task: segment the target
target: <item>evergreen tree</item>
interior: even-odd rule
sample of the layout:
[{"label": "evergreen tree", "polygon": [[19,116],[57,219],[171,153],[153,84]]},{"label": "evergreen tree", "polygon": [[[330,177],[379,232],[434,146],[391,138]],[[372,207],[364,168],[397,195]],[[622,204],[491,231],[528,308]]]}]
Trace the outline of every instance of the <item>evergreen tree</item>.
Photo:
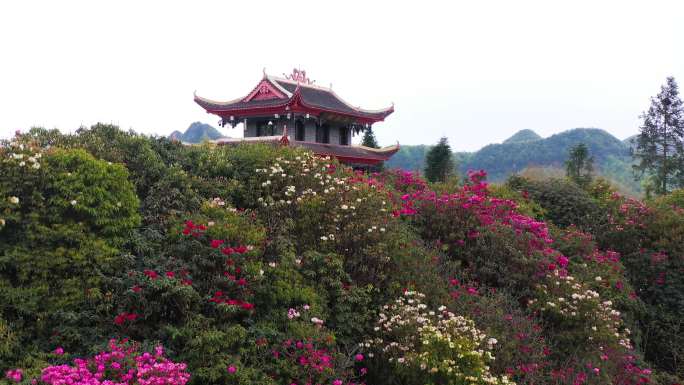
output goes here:
[{"label": "evergreen tree", "polygon": [[367,147],[374,148],[379,148],[379,146],[371,126],[369,127],[365,130],[364,135],[362,141],[362,145]]},{"label": "evergreen tree", "polygon": [[443,137],[439,140],[438,144],[431,148],[426,155],[425,177],[431,182],[446,182],[449,177],[455,174],[455,164],[450,146],[446,137]]},{"label": "evergreen tree", "polygon": [[566,169],[566,176],[580,186],[585,187],[592,181],[593,165],[594,158],[589,155],[589,149],[583,142],[570,148],[568,158],[565,163]]},{"label": "evergreen tree", "polygon": [[684,186],[684,108],[679,95],[677,83],[673,77],[668,77],[666,83],[656,97],[652,98],[649,110],[641,115],[643,122],[640,133],[636,139],[636,145],[633,151],[635,157],[639,163],[634,166],[635,177],[640,178],[645,173],[651,174],[652,186],[654,193],[661,195],[665,194],[673,188]]}]

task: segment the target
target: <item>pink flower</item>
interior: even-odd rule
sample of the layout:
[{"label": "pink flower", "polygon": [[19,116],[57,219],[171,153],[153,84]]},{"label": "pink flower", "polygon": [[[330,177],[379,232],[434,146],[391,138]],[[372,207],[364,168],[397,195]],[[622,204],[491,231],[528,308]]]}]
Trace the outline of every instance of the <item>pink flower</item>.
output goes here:
[{"label": "pink flower", "polygon": [[333,385],[342,385],[343,383],[343,381],[339,379],[337,379],[333,381]]},{"label": "pink flower", "polygon": [[175,273],[171,271],[165,273],[166,277],[170,278],[174,278],[175,277]]},{"label": "pink flower", "polygon": [[237,370],[235,366],[231,365],[229,367],[228,365],[227,371],[231,374],[237,373],[236,372]]},{"label": "pink flower", "polygon": [[225,241],[223,240],[212,240],[211,243],[211,247],[216,249],[217,248],[221,246]]},{"label": "pink flower", "polygon": [[19,382],[21,381],[23,376],[23,370],[18,368],[13,370],[8,370],[5,374],[7,379],[8,379],[15,382]]},{"label": "pink flower", "polygon": [[61,347],[57,347],[52,353],[56,355],[60,356],[64,354],[64,349]]},{"label": "pink flower", "polygon": [[362,361],[364,358],[363,354],[359,354],[361,353],[355,355],[355,360],[358,361]]}]

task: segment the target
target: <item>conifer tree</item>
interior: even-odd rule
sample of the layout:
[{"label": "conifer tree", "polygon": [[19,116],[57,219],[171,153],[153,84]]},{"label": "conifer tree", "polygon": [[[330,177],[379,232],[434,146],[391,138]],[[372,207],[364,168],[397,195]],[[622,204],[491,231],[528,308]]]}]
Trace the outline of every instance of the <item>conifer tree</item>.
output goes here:
[{"label": "conifer tree", "polygon": [[584,143],[580,143],[570,148],[568,158],[565,163],[566,169],[566,176],[580,186],[585,187],[591,182],[593,170],[593,157],[590,156],[588,147]]},{"label": "conifer tree", "polygon": [[455,165],[452,152],[450,146],[446,137],[442,137],[439,141],[438,144],[431,148],[426,155],[425,177],[431,182],[446,182],[449,177],[455,174]]},{"label": "conifer tree", "polygon": [[668,77],[666,83],[656,97],[651,98],[651,105],[648,111],[642,114],[643,123],[640,128],[641,132],[636,139],[633,154],[638,161],[634,167],[636,179],[642,177],[644,173],[648,173],[653,184],[652,189],[655,194],[662,195],[667,193],[673,188],[684,186],[684,108],[679,95],[677,83],[673,77]]},{"label": "conifer tree", "polygon": [[371,126],[369,127],[365,130],[364,135],[362,141],[362,145],[368,147],[375,148],[379,148],[379,146]]}]

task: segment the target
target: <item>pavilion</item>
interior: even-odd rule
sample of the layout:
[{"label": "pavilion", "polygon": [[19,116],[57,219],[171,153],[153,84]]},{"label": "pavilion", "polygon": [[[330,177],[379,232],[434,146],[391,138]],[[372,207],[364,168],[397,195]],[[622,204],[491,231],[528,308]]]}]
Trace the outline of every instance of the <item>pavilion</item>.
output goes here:
[{"label": "pavilion", "polygon": [[334,157],[345,163],[353,165],[374,165],[387,160],[399,150],[399,144],[379,149],[356,145],[352,145],[352,136],[370,128],[374,123],[382,121],[394,111],[394,106],[377,110],[371,110],[355,107],[341,99],[330,87],[322,87],[309,80],[303,70],[294,69],[291,75],[280,77],[269,76],[264,69],[262,80],[246,96],[225,102],[213,101],[194,94],[194,101],[208,112],[220,117],[219,125],[235,127],[239,123],[243,123],[245,138],[221,139],[215,142],[220,145],[250,142],[270,142],[303,147],[319,155]]}]

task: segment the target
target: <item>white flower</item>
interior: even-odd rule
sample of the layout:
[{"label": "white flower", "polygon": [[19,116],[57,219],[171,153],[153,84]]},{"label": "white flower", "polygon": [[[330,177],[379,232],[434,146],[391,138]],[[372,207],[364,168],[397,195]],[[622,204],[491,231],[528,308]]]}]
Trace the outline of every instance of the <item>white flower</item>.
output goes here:
[{"label": "white flower", "polygon": [[320,239],[324,241],[327,241],[328,239],[329,238],[325,236],[321,236]]},{"label": "white flower", "polygon": [[349,207],[345,204],[343,204],[342,206],[341,204],[341,209],[343,210],[347,210],[348,208]]},{"label": "white flower", "polygon": [[19,164],[19,166],[23,167],[24,165],[25,167],[25,162],[23,161],[22,160]]},{"label": "white flower", "polygon": [[602,278],[599,276],[598,276],[594,279],[598,282],[602,281]]},{"label": "white flower", "polygon": [[41,167],[39,163],[35,163],[31,166],[33,167],[31,168],[38,169]]},{"label": "white flower", "polygon": [[71,200],[70,204],[73,206],[75,206],[77,203],[77,201],[75,200]]},{"label": "white flower", "polygon": [[274,268],[276,267],[276,263],[274,262],[270,262],[269,265],[270,267]]},{"label": "white flower", "polygon": [[13,204],[19,204],[19,198],[15,196],[13,196],[9,198],[9,202]]},{"label": "white flower", "polygon": [[1,227],[5,226],[6,222],[5,219],[0,218],[0,227]]}]

